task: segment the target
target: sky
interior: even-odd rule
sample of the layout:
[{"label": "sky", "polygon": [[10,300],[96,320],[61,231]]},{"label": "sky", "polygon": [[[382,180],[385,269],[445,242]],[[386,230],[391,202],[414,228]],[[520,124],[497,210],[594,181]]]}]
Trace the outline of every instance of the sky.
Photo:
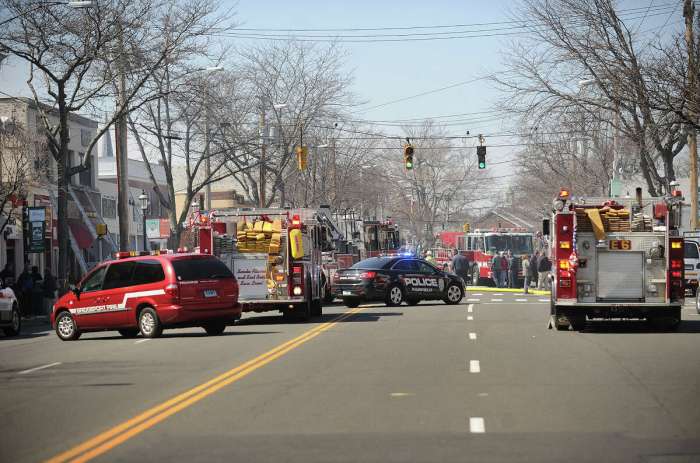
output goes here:
[{"label": "sky", "polygon": [[[444,115],[492,111],[501,94],[489,80],[475,80],[501,70],[501,54],[517,36],[480,37],[423,41],[405,41],[374,43],[343,43],[348,55],[346,70],[354,76],[353,93],[365,104],[352,113],[353,119],[386,120],[425,118]],[[373,0],[338,1],[300,0],[291,1],[221,0],[225,7],[234,8],[239,28],[254,29],[305,29],[419,27],[411,30],[352,32],[358,34],[422,32],[424,26],[491,23],[514,20],[518,2],[514,0],[443,0],[419,1]],[[487,144],[505,143],[503,138],[488,139],[488,135],[512,130],[510,123],[501,119],[483,120],[483,115],[476,115],[476,120],[447,128],[451,135],[487,134]],[[29,96],[24,80],[25,68],[14,59],[0,67],[0,90],[7,93]],[[621,2],[621,8],[657,7],[671,4],[671,0],[626,0]],[[680,23],[682,12],[680,8],[671,15],[645,16],[644,27],[658,25],[672,17],[672,23]],[[489,150],[488,163],[512,159],[517,148],[495,148]],[[509,164],[492,165],[484,174],[489,176],[504,175],[497,188],[506,187],[510,170]],[[446,87],[451,88],[395,103],[390,102]],[[401,135],[400,127],[383,127],[388,134]],[[234,39],[236,45],[245,45],[249,39]],[[242,31],[242,33],[273,34],[278,32]],[[487,26],[470,27],[476,29],[505,26]],[[324,32],[299,32],[303,34],[324,34]]]}]

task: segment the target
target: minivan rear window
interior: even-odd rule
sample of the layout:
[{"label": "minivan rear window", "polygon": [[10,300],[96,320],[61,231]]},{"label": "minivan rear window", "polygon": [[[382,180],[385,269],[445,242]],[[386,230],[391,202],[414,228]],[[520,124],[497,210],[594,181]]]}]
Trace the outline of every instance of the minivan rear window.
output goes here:
[{"label": "minivan rear window", "polygon": [[229,268],[221,261],[214,256],[209,258],[203,258],[183,259],[173,260],[172,264],[178,281],[190,281],[212,279],[233,278],[233,274]]}]

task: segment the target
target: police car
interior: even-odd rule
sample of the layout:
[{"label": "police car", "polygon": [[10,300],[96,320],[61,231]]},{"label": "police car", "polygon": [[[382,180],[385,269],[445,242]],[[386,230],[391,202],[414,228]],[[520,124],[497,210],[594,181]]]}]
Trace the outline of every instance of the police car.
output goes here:
[{"label": "police car", "polygon": [[414,305],[423,300],[442,300],[447,304],[458,304],[464,296],[464,282],[456,275],[439,270],[425,260],[406,256],[369,257],[347,269],[337,271],[334,277],[333,286],[336,296],[341,298],[346,306],[352,308],[364,302],[383,301],[389,306],[397,306],[405,302],[409,305]]},{"label": "police car", "polygon": [[140,333],[143,337],[152,338],[159,337],[164,328],[202,326],[209,335],[219,335],[241,315],[241,307],[238,301],[239,286],[234,276],[224,263],[214,256],[197,254],[169,254],[130,256],[129,252],[117,253],[117,259],[100,264],[69,292],[57,300],[51,316],[51,321],[59,338],[66,341],[78,339],[82,332],[115,330],[125,337],[135,337]]}]

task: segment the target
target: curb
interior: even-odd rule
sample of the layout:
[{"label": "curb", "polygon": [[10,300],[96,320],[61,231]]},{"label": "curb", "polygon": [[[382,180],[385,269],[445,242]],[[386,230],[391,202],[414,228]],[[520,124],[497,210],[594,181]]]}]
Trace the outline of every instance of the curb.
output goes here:
[{"label": "curb", "polygon": [[[523,293],[523,288],[500,288],[476,286],[468,286],[467,291],[491,292],[508,293]],[[550,295],[550,291],[546,290],[541,290],[529,289],[528,293],[535,295]]]}]

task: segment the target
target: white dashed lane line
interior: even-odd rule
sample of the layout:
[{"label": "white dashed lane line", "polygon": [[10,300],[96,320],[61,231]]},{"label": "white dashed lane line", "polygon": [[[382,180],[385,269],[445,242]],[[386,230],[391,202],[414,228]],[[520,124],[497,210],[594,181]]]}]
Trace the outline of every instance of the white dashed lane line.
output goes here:
[{"label": "white dashed lane line", "polygon": [[473,316],[469,315],[471,316],[467,316],[467,320],[469,321],[473,321],[474,317],[473,319]]},{"label": "white dashed lane line", "polygon": [[527,299],[523,299],[519,298],[520,299],[515,299],[516,302],[525,302],[529,301]]},{"label": "white dashed lane line", "polygon": [[469,419],[469,423],[470,433],[485,433],[485,425],[484,418],[480,417],[470,417]]},{"label": "white dashed lane line", "polygon": [[468,301],[466,302],[480,302],[480,299],[476,298],[471,298],[466,300]]},{"label": "white dashed lane line", "polygon": [[475,296],[483,296],[483,293],[473,293],[470,295]]},{"label": "white dashed lane line", "polygon": [[538,299],[538,302],[550,302],[550,300],[548,299]]},{"label": "white dashed lane line", "polygon": [[476,340],[477,338],[477,334],[473,332],[470,332],[469,335],[469,339],[472,340]]},{"label": "white dashed lane line", "polygon": [[503,299],[498,299],[499,298],[495,299],[491,299],[491,302],[503,302]]},{"label": "white dashed lane line", "polygon": [[467,310],[470,313],[474,312],[473,311],[473,304],[469,304]]},{"label": "white dashed lane line", "polygon": [[56,366],[61,364],[61,362],[56,362],[36,367],[18,372],[17,374],[20,375],[28,374],[34,372]]},{"label": "white dashed lane line", "polygon": [[146,342],[151,340],[151,338],[143,338],[145,339],[141,339],[134,342],[134,344],[138,344]]}]

